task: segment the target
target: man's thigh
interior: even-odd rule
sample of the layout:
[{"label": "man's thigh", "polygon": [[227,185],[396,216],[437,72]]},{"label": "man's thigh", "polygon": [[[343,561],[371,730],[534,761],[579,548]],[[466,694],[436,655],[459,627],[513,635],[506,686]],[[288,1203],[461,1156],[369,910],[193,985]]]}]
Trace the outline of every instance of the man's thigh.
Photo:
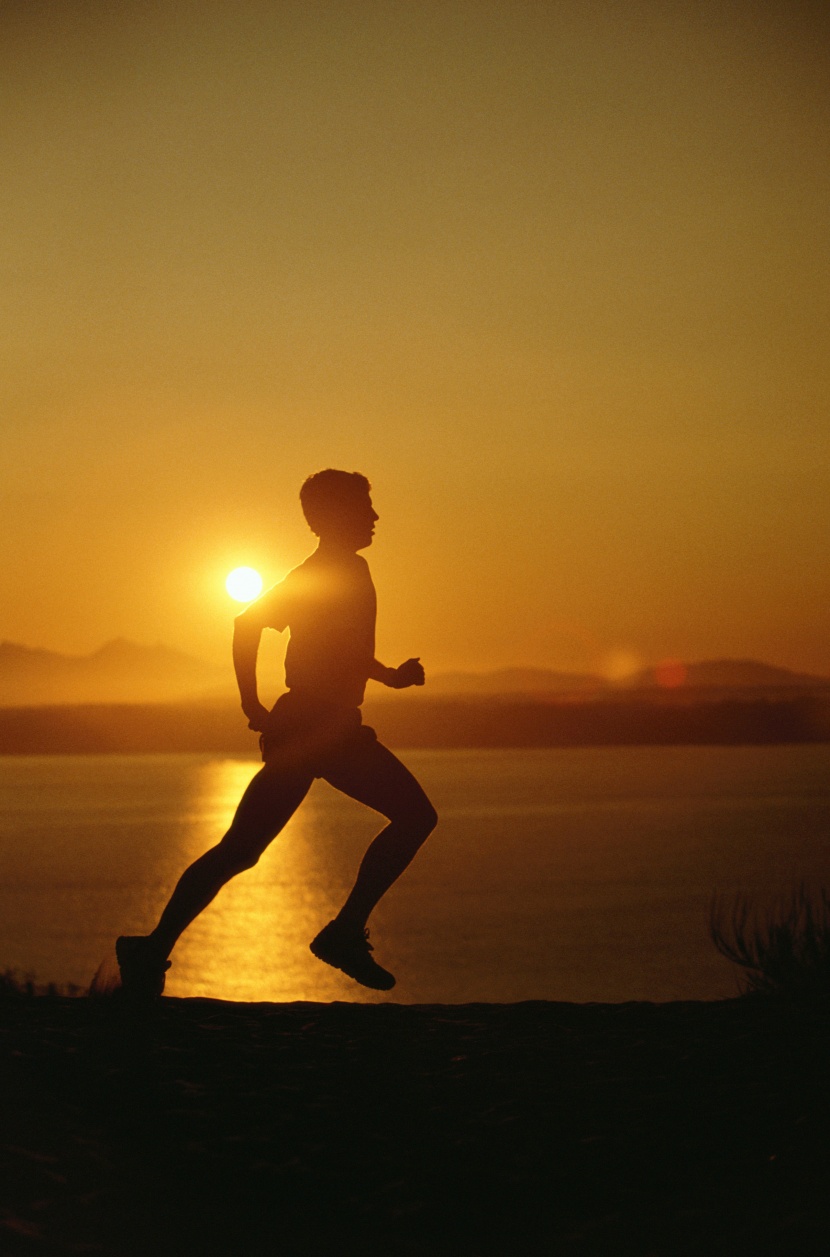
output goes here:
[{"label": "man's thigh", "polygon": [[304,799],[313,780],[313,774],[306,769],[289,769],[278,763],[269,763],[258,772],[248,785],[237,808],[229,830],[223,843],[242,853],[259,855],[288,821]]},{"label": "man's thigh", "polygon": [[375,739],[366,738],[341,757],[327,764],[321,776],[340,791],[377,811],[392,821],[434,821],[434,811],[424,790],[409,769],[388,749]]}]

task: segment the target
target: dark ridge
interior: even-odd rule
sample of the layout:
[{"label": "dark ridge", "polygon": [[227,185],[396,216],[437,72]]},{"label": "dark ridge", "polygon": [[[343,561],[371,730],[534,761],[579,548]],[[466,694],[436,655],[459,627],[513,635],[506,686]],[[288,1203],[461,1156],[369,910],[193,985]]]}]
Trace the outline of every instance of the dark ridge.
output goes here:
[{"label": "dark ridge", "polygon": [[[376,728],[382,739],[397,748],[488,748],[629,745],[752,745],[830,742],[830,698],[796,697],[783,700],[732,698],[697,704],[639,699],[585,703],[410,698],[365,704],[364,721]],[[0,709],[0,754],[179,752],[257,752],[257,737],[248,730],[237,705],[132,704],[39,707]]]}]

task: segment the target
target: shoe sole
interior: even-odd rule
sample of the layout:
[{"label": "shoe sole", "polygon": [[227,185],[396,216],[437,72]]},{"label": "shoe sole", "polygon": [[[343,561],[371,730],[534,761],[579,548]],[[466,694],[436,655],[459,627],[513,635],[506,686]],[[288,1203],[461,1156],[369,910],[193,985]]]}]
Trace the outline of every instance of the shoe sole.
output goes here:
[{"label": "shoe sole", "polygon": [[395,986],[396,981],[393,975],[389,974],[387,978],[376,981],[368,980],[344,967],[335,956],[328,954],[323,950],[316,948],[316,940],[309,945],[310,952],[319,960],[344,974],[368,989],[379,990],[390,990]]}]

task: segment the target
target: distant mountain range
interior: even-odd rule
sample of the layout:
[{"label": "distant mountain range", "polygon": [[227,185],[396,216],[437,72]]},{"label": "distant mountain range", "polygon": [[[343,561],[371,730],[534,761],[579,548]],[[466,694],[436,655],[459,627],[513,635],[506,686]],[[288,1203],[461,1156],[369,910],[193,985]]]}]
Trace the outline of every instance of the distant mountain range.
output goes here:
[{"label": "distant mountain range", "polygon": [[688,688],[706,689],[819,690],[830,688],[830,678],[795,672],[787,669],[751,660],[716,660],[682,664],[669,664],[648,669],[637,675],[636,684],[641,688],[682,686]]},{"label": "distant mountain range", "polygon": [[750,660],[717,660],[688,663],[674,662],[643,670],[621,681],[611,681],[599,674],[575,674],[535,668],[515,668],[483,673],[456,672],[437,674],[429,679],[430,694],[485,695],[606,696],[621,693],[679,689],[700,691],[743,690],[778,692],[812,692],[830,689],[830,678],[797,673],[788,669]]},{"label": "distant mountain range", "polygon": [[427,678],[430,694],[469,696],[496,694],[525,695],[529,694],[554,695],[593,693],[608,684],[599,677],[588,674],[573,674],[537,668],[512,668],[482,673],[454,672],[438,673]]},{"label": "distant mountain range", "polygon": [[8,642],[0,642],[0,707],[93,703],[150,703],[174,701],[228,691],[233,682],[226,668],[219,668],[162,645],[143,646],[116,638],[89,656],[71,656]]},{"label": "distant mountain range", "polygon": [[[234,698],[235,690],[231,666],[215,666],[162,645],[143,646],[118,638],[88,656],[71,656],[8,642],[0,642],[0,707],[10,707],[102,703],[151,703]],[[513,668],[481,673],[452,672],[429,675],[427,694],[431,697],[479,698],[501,696],[575,699],[672,690],[693,691],[702,698],[708,693],[743,691],[774,695],[830,691],[830,678],[812,676],[754,661],[721,660],[669,665],[645,670],[621,685],[597,675],[564,673],[547,669]],[[386,692],[372,686],[372,697],[379,698]]]}]

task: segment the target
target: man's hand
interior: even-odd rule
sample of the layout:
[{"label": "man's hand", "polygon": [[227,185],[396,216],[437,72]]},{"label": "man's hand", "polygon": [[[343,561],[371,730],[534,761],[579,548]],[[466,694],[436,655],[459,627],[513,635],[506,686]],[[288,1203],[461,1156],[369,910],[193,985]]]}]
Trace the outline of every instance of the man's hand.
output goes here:
[{"label": "man's hand", "polygon": [[243,711],[249,722],[248,727],[253,730],[259,732],[263,732],[266,727],[270,714],[267,708],[262,704],[257,701],[256,704],[249,704],[243,707]]},{"label": "man's hand", "polygon": [[425,682],[425,673],[419,658],[410,658],[398,667],[391,670],[391,675],[387,683],[392,689],[401,689],[413,686],[423,686]]}]

